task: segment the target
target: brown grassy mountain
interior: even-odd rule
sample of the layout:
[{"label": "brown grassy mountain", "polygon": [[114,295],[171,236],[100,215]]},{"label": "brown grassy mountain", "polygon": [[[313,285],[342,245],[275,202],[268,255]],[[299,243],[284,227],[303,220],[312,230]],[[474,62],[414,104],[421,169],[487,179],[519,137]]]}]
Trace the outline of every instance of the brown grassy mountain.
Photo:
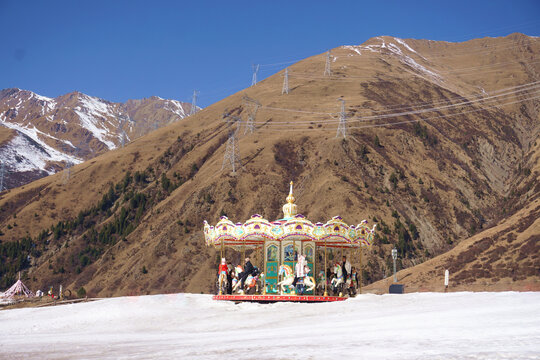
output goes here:
[{"label": "brown grassy mountain", "polygon": [[189,114],[191,104],[154,97],[138,100],[130,100],[125,103],[114,103],[77,92],[73,92],[54,98],[48,98],[26,90],[14,89],[0,90],[0,158],[6,166],[4,189],[23,185],[38,178],[52,174],[65,168],[68,163],[78,163],[120,146],[151,131],[183,118]]},{"label": "brown grassy mountain", "polygon": [[[403,267],[411,267],[482,236],[501,224],[508,224],[508,233],[537,232],[535,226],[516,225],[531,213],[521,213],[537,201],[540,193],[538,158],[539,108],[538,85],[540,41],[517,33],[503,38],[488,38],[456,43],[377,37],[359,46],[332,49],[331,76],[323,76],[326,54],[312,56],[289,67],[289,94],[281,95],[283,71],[194,115],[131,142],[128,146],[108,152],[74,167],[69,183],[63,184],[59,173],[2,194],[0,218],[2,246],[28,236],[32,238],[19,243],[20,254],[30,253],[30,258],[17,258],[33,288],[61,284],[75,290],[83,286],[93,296],[174,291],[212,291],[217,253],[205,247],[202,232],[203,219],[215,224],[223,213],[234,221],[244,221],[256,212],[271,220],[279,217],[290,179],[295,181],[298,210],[313,221],[325,221],[338,214],[351,224],[367,218],[378,223],[379,235],[373,248],[365,254],[365,281],[374,282],[391,273],[390,248],[397,245]],[[238,146],[243,169],[234,177],[227,168],[221,172],[228,131],[223,113],[242,117]],[[252,107],[241,98],[246,95],[260,103],[253,134],[244,134],[244,124]],[[535,277],[534,258],[517,256],[505,261],[525,270],[518,276]],[[336,137],[340,107],[339,99],[346,100],[347,138]],[[490,246],[510,248],[516,244],[495,236]],[[459,260],[471,267],[479,260],[471,256]],[[503,279],[502,275],[486,268],[486,277]],[[355,263],[359,254],[349,253]]]},{"label": "brown grassy mountain", "polygon": [[[499,291],[506,290],[529,291],[540,291],[539,273],[540,265],[540,199],[536,198],[515,214],[505,219],[499,224],[459,243],[456,247],[447,252],[421,264],[398,272],[397,277],[398,283],[405,285],[406,292],[425,291],[444,291],[444,271],[449,269],[449,291]],[[365,289],[371,292],[386,293],[393,280],[389,273],[389,278],[375,282]]]}]

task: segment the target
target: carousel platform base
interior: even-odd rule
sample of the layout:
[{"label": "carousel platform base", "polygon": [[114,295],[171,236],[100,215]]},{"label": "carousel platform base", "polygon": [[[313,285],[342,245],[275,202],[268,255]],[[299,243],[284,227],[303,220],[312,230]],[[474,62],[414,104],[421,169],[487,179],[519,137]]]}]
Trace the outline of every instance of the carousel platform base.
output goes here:
[{"label": "carousel platform base", "polygon": [[238,302],[236,303],[245,302],[270,303],[283,302],[294,302],[315,303],[328,302],[343,301],[347,299],[347,297],[333,296],[302,295],[301,295],[214,295],[213,300]]}]

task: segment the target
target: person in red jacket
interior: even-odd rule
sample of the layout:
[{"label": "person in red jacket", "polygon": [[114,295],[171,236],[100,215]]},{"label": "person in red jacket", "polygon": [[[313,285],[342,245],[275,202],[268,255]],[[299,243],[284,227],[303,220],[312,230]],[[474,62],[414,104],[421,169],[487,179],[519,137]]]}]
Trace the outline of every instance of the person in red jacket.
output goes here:
[{"label": "person in red jacket", "polygon": [[225,292],[226,291],[228,283],[227,282],[227,278],[228,268],[225,257],[224,259],[223,257],[219,266],[218,271],[219,294],[221,295],[222,294],[222,290],[223,288]]},{"label": "person in red jacket", "polygon": [[222,274],[227,275],[228,269],[227,265],[226,260],[225,258],[222,258],[219,266],[218,275],[219,277]]}]

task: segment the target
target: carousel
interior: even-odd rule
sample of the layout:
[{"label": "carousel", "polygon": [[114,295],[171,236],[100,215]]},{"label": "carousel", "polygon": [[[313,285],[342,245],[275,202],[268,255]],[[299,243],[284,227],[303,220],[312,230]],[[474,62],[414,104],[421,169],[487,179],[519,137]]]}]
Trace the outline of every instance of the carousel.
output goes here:
[{"label": "carousel", "polygon": [[[234,223],[225,216],[221,217],[219,222],[213,227],[204,220],[204,231],[206,244],[220,250],[222,260],[227,248],[242,252],[241,259],[245,258],[246,251],[250,250],[254,253],[261,252],[260,261],[261,269],[246,278],[243,289],[233,277],[232,294],[227,294],[227,277],[224,269],[218,270],[218,293],[212,299],[241,302],[246,301],[266,303],[283,301],[306,302],[318,302],[341,301],[347,299],[344,289],[347,285],[339,262],[335,262],[333,255],[339,250],[343,256],[343,251],[360,250],[360,275],[362,271],[362,247],[370,247],[374,237],[376,224],[370,229],[366,220],[357,225],[347,225],[339,215],[324,223],[313,223],[297,212],[297,207],[293,193],[293,182],[291,182],[287,202],[283,207],[284,218],[270,222],[257,213],[244,223]],[[232,272],[241,276],[243,269],[239,264]],[[329,268],[329,252],[331,252],[333,262]],[[326,281],[329,274],[332,281]]]}]

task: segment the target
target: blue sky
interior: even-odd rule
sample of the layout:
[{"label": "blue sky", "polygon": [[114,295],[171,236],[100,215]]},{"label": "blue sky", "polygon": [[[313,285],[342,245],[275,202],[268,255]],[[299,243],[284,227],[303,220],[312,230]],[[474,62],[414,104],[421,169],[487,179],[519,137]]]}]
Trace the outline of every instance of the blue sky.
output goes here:
[{"label": "blue sky", "polygon": [[[375,1],[371,3],[360,1],[206,1],[202,0],[184,1],[22,1],[0,0],[0,32],[2,40],[0,62],[0,88],[16,87],[33,91],[45,96],[54,97],[76,90],[111,101],[157,96],[190,102],[193,89],[200,90],[199,105],[207,106],[251,84],[252,63],[271,64],[292,61],[321,53],[338,46],[360,44],[372,37],[382,35],[452,41],[462,41],[483,36],[504,36],[516,31],[535,36],[540,35],[540,1]],[[279,66],[261,67],[260,79],[280,70]]]}]

